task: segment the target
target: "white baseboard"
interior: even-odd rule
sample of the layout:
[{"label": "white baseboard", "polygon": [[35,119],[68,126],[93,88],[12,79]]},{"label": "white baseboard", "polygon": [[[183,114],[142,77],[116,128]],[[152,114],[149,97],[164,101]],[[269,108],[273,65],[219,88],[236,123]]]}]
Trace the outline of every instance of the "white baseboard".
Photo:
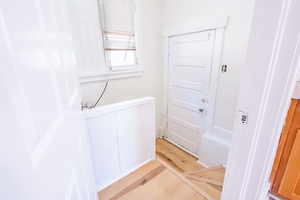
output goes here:
[{"label": "white baseboard", "polygon": [[190,154],[195,157],[198,158],[198,155],[194,154],[196,153],[193,153],[179,145],[174,142],[166,137],[163,137],[163,138],[177,147],[181,149],[189,154]]},{"label": "white baseboard", "polygon": [[214,167],[216,165],[210,165],[206,163],[201,161],[199,158],[199,156],[185,149],[181,146],[179,145],[167,138],[163,137],[164,139],[173,144],[184,151],[190,154],[198,159],[197,162],[198,163],[202,166],[206,168]]},{"label": "white baseboard", "polygon": [[209,168],[214,166],[210,166],[203,162],[201,162],[198,158],[197,163],[198,163],[202,166],[206,168]]}]

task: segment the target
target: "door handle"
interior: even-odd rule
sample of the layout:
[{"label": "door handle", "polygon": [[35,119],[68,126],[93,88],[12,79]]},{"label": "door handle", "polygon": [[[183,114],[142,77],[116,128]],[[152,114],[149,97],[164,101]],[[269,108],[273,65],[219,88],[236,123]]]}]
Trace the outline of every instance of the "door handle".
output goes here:
[{"label": "door handle", "polygon": [[203,110],[205,109],[201,108],[197,110],[202,113],[205,111]]}]

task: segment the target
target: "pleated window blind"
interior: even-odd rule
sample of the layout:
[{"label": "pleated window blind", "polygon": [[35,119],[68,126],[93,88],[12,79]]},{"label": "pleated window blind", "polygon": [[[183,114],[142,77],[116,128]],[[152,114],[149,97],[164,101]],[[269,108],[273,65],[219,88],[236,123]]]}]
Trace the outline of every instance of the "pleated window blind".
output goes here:
[{"label": "pleated window blind", "polygon": [[101,0],[101,19],[104,41],[104,50],[107,64],[112,71],[123,70],[127,70],[136,66],[137,64],[136,52],[135,33],[135,5],[134,0]]}]

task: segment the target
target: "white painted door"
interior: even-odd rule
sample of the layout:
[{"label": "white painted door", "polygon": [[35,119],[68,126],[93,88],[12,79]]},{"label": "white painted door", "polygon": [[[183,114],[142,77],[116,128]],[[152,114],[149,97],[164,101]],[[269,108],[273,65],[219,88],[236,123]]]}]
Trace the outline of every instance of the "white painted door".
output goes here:
[{"label": "white painted door", "polygon": [[166,134],[167,139],[177,144],[192,153],[196,154],[200,136],[200,134],[204,132],[208,124],[207,120],[209,112],[209,99],[211,86],[212,72],[212,64],[214,51],[215,31],[205,31],[203,32],[188,34],[169,38],[169,68],[168,103],[168,130]]},{"label": "white painted door", "polygon": [[86,128],[80,110],[80,100],[78,90],[78,82],[76,72],[77,58],[79,49],[78,42],[75,37],[76,21],[74,22],[72,10],[78,1],[56,0],[28,0],[24,1],[11,0],[0,2],[0,91],[1,95],[0,106],[1,131],[0,136],[0,199],[15,200],[97,200],[87,142]]}]

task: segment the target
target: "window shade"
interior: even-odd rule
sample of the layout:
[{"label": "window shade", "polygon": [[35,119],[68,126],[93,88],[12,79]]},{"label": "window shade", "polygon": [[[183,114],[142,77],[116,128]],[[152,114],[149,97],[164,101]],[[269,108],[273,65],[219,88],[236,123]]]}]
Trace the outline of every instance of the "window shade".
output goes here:
[{"label": "window shade", "polygon": [[104,27],[105,31],[110,32],[117,32],[134,33],[134,23],[135,5],[133,0],[101,0],[103,1],[104,21]]},{"label": "window shade", "polygon": [[106,61],[112,70],[117,70],[121,69],[123,70],[131,66],[136,65],[136,57],[135,34],[135,5],[134,0],[102,0],[102,21],[104,41],[104,46]]}]

